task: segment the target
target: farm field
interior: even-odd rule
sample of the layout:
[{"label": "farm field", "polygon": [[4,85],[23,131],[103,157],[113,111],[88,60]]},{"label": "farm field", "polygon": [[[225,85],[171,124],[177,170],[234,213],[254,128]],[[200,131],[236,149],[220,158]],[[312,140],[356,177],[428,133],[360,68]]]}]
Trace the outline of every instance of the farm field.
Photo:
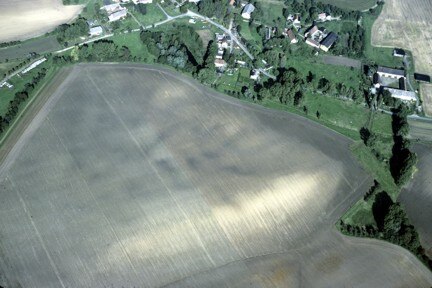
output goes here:
[{"label": "farm field", "polygon": [[432,214],[432,147],[429,145],[414,145],[414,152],[418,154],[419,161],[417,165],[418,170],[407,188],[403,189],[399,197],[399,201],[404,204],[406,210],[411,222],[417,227],[421,242],[430,258],[432,255],[432,228],[431,224]]},{"label": "farm field", "polygon": [[[25,131],[0,168],[1,202],[0,274],[5,287],[157,287],[169,284],[180,287],[207,286],[214,281],[243,281],[250,278],[257,287],[287,287],[286,283],[305,283],[325,287],[364,285],[368,287],[403,285],[432,286],[432,275],[417,259],[402,248],[383,242],[345,237],[336,232],[334,225],[342,213],[370,187],[372,180],[355,161],[349,150],[350,140],[307,119],[280,111],[274,111],[218,94],[188,78],[165,69],[141,65],[104,65],[88,64],[75,66],[66,80],[61,84]],[[281,269],[274,281],[258,278],[270,276],[276,266]],[[252,276],[244,279],[238,275]]]},{"label": "farm field", "polygon": [[5,42],[13,40],[21,40],[30,38],[41,35],[53,29],[58,25],[69,22],[79,14],[83,7],[82,5],[67,6],[63,6],[61,0],[36,0],[28,1],[22,0],[10,1],[0,0],[0,27],[2,27],[0,34],[0,42]]},{"label": "farm field", "polygon": [[[430,51],[432,44],[432,20],[430,16],[432,13],[432,6],[430,0],[415,0],[411,1],[397,0],[386,1],[382,12],[374,24],[372,31],[372,44],[376,46],[392,47],[399,47],[411,50],[414,58],[416,72],[432,75],[432,55]],[[421,85],[422,97],[424,110],[427,115],[432,115],[432,85]]]},{"label": "farm field", "polygon": [[57,41],[55,36],[50,36],[48,37],[42,37],[28,40],[17,45],[3,48],[0,48],[0,61],[15,59],[20,59],[28,57],[31,52],[35,52],[39,54],[43,54],[44,53],[49,52],[63,48]]},{"label": "farm field", "polygon": [[320,2],[328,4],[331,4],[343,8],[351,10],[364,10],[369,9],[375,5],[377,1],[375,0],[320,0]]}]

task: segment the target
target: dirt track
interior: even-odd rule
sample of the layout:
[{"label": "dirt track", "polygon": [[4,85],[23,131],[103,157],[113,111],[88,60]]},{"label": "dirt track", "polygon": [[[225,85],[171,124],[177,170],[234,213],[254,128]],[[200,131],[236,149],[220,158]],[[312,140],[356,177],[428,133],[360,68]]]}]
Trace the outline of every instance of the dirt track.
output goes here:
[{"label": "dirt track", "polygon": [[432,283],[432,274],[406,250],[383,242],[343,237],[335,231],[333,224],[346,209],[364,194],[372,180],[357,164],[348,149],[350,140],[302,117],[251,105],[214,92],[179,74],[155,67],[138,65],[78,65],[54,93],[26,130],[1,167],[0,240],[1,275],[6,275],[7,286],[38,287],[156,287],[168,284],[186,287],[246,286],[245,279],[250,279],[255,287],[388,287],[403,286],[429,287]]}]

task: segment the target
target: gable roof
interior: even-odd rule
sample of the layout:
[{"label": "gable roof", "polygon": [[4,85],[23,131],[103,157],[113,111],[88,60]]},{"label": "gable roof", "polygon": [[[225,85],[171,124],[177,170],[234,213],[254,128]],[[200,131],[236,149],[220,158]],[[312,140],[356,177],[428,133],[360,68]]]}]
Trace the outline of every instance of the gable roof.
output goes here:
[{"label": "gable roof", "polygon": [[325,47],[329,48],[335,43],[338,38],[338,35],[332,32],[330,32],[327,36],[321,43],[321,45],[325,46]]},{"label": "gable roof", "polygon": [[379,66],[377,72],[380,73],[396,75],[401,76],[405,76],[405,72],[404,70],[396,69],[385,67]]}]

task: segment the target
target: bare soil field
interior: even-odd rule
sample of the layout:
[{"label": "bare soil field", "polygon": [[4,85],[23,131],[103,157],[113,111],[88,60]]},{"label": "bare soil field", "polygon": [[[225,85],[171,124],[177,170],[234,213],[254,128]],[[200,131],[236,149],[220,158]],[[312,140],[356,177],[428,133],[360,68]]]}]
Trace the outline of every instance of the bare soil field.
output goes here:
[{"label": "bare soil field", "polygon": [[423,142],[432,143],[432,121],[427,121],[420,119],[409,119],[408,121],[410,129],[409,137],[412,141],[416,141],[418,140]]},{"label": "bare soil field", "polygon": [[5,287],[159,287],[165,285],[180,287],[201,287],[246,286],[246,279],[250,279],[255,287],[378,287],[431,287],[432,273],[404,249],[384,242],[344,237],[335,231],[334,224],[343,212],[366,192],[373,181],[355,161],[349,150],[350,140],[302,117],[249,104],[214,92],[179,74],[155,67],[139,65],[88,65],[76,65],[67,79],[61,84],[25,131],[0,167],[0,218],[0,274]]},{"label": "bare soil field", "polygon": [[63,6],[61,0],[34,0],[30,1],[20,0],[0,0],[0,25],[1,29],[0,36],[0,42],[7,42],[13,40],[22,40],[38,36],[50,31],[58,25],[69,22],[79,14],[83,7],[82,5],[67,6]]},{"label": "bare soil field", "polygon": [[[374,24],[372,31],[372,45],[386,47],[399,47],[411,50],[414,57],[416,72],[432,75],[432,55],[431,51],[432,43],[432,18],[429,16],[432,15],[432,4],[430,0],[412,0],[408,1],[402,0],[387,0],[385,3],[382,13]],[[432,85],[422,85],[421,90],[424,110],[427,115],[432,115]]]},{"label": "bare soil field", "polygon": [[419,233],[421,242],[430,258],[432,256],[432,227],[431,223],[432,215],[432,146],[428,145],[414,145],[414,151],[418,154],[419,161],[417,166],[418,170],[410,184],[402,192],[399,197],[399,199],[404,205],[410,219],[417,229]]}]

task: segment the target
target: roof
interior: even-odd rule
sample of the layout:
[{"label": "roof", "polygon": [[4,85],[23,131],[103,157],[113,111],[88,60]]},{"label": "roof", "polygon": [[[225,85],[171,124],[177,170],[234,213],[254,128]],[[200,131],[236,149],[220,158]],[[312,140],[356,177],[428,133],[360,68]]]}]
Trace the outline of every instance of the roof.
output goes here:
[{"label": "roof", "polygon": [[329,48],[335,43],[338,38],[338,35],[332,32],[330,32],[327,36],[321,43],[321,45],[325,46],[325,47]]},{"label": "roof", "polygon": [[396,69],[385,67],[379,66],[377,72],[380,73],[396,75],[401,76],[405,76],[405,72],[404,70]]},{"label": "roof", "polygon": [[417,100],[416,93],[411,91],[407,91],[398,89],[388,88],[384,88],[384,89],[389,91],[392,95],[392,97],[400,99],[406,101],[415,101]]},{"label": "roof", "polygon": [[430,83],[431,81],[431,77],[428,75],[424,74],[414,73],[414,76],[415,80],[419,81],[428,82]]},{"label": "roof", "polygon": [[127,15],[127,10],[125,9],[123,10],[122,10],[115,12],[108,16],[109,17],[109,21],[118,20],[118,19]]},{"label": "roof", "polygon": [[90,34],[95,34],[102,33],[103,31],[103,30],[101,26],[95,26],[97,27],[90,28]]},{"label": "roof", "polygon": [[253,6],[250,2],[249,4],[245,5],[243,9],[242,14],[251,14],[255,9],[254,4]]},{"label": "roof", "polygon": [[319,47],[320,44],[318,44],[320,43],[311,38],[307,38],[306,41],[306,43],[311,44],[314,46]]},{"label": "roof", "polygon": [[399,48],[395,48],[393,52],[394,52],[394,54],[402,55],[405,56],[405,54],[406,54],[404,50]]},{"label": "roof", "polygon": [[292,30],[290,28],[288,31],[287,29],[287,34],[290,39],[292,40],[296,39],[296,38]]},{"label": "roof", "polygon": [[313,34],[317,32],[318,31],[318,27],[316,26],[317,25],[313,26],[306,31],[306,33],[308,33],[312,35]]}]

